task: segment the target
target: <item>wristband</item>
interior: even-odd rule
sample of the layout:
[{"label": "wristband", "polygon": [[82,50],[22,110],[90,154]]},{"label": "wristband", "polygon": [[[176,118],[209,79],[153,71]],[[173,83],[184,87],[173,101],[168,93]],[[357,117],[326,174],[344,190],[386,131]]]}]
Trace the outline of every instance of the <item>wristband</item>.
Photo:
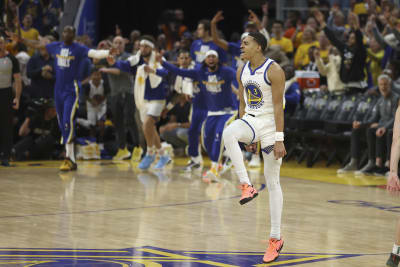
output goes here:
[{"label": "wristband", "polygon": [[284,141],[284,133],[282,132],[275,132],[275,141]]}]

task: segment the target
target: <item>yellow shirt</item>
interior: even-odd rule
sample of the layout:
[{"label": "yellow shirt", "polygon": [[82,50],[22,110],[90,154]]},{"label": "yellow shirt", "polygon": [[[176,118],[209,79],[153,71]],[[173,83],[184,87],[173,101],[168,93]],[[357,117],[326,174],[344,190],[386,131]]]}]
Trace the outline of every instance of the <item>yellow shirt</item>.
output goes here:
[{"label": "yellow shirt", "polygon": [[376,85],[377,85],[377,80],[379,75],[381,74],[382,70],[381,66],[381,62],[384,56],[384,50],[382,50],[382,49],[375,53],[369,48],[367,50],[367,56],[368,54],[367,60],[367,64],[370,63],[370,70],[372,78],[373,84]]},{"label": "yellow shirt", "polygon": [[292,53],[293,51],[293,45],[291,40],[285,37],[281,37],[281,39],[279,40],[273,37],[273,38],[270,39],[270,45],[279,45],[281,48],[285,53]]},{"label": "yellow shirt", "polygon": [[325,50],[320,50],[320,56],[324,63],[327,63],[329,60],[329,50],[327,49]]},{"label": "yellow shirt", "polygon": [[295,54],[294,61],[295,68],[299,69],[304,66],[308,64],[310,62],[308,54],[308,51],[311,46],[314,46],[319,47],[319,43],[318,41],[314,41],[311,43],[304,43],[299,46]]},{"label": "yellow shirt", "polygon": [[[39,40],[39,33],[35,28],[31,28],[27,31],[26,31],[21,28],[21,36],[26,39],[31,40]],[[31,57],[34,54],[35,50],[34,48],[28,47],[27,52]]]}]

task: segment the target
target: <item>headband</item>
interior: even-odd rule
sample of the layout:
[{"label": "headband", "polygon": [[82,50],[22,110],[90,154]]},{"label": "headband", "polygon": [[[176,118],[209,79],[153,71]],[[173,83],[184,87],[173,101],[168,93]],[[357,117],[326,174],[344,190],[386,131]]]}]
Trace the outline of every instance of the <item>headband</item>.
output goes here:
[{"label": "headband", "polygon": [[148,40],[144,39],[143,38],[140,42],[140,45],[146,45],[152,48],[154,48],[154,43]]},{"label": "headband", "polygon": [[210,50],[206,52],[205,57],[208,57],[209,55],[213,55],[217,57],[218,59],[218,53],[214,50]]}]

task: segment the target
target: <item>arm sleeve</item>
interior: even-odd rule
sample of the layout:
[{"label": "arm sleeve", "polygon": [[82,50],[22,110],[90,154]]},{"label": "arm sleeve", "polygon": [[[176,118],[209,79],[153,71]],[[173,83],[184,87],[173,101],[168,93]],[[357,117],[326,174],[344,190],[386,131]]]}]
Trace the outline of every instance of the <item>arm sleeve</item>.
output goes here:
[{"label": "arm sleeve", "polygon": [[345,44],[341,42],[337,39],[332,31],[327,27],[326,27],[323,29],[327,37],[332,44],[336,47],[337,47],[342,54],[345,48]]},{"label": "arm sleeve", "polygon": [[122,71],[130,73],[135,73],[136,69],[136,66],[131,67],[131,65],[129,61],[123,61],[119,60],[111,67],[114,67],[120,69]]},{"label": "arm sleeve", "polygon": [[109,50],[101,50],[89,49],[87,53],[88,57],[97,59],[101,59],[105,58],[109,56]]},{"label": "arm sleeve", "polygon": [[361,29],[357,29],[355,32],[357,47],[358,45],[358,49],[361,49],[365,50],[365,47],[363,43],[363,35],[361,31],[359,30]]},{"label": "arm sleeve", "polygon": [[162,68],[160,69],[156,69],[156,75],[163,77],[167,76],[168,74],[168,70],[164,69],[166,68]]},{"label": "arm sleeve", "polygon": [[10,54],[8,55],[10,59],[12,62],[12,74],[20,73],[20,68],[18,60],[12,55]]},{"label": "arm sleeve", "polygon": [[374,36],[374,37],[381,47],[384,49],[386,48],[387,44],[385,41],[377,28],[378,27],[373,27],[372,31]]},{"label": "arm sleeve", "polygon": [[[389,129],[393,128],[394,120],[394,115],[391,119],[384,123],[383,123],[382,127],[386,128],[384,129]],[[380,127],[379,125],[378,127]]]},{"label": "arm sleeve", "polygon": [[162,64],[163,67],[169,71],[177,75],[194,79],[198,78],[197,77],[197,70],[193,69],[181,69],[177,67],[172,64],[165,61],[163,61]]}]

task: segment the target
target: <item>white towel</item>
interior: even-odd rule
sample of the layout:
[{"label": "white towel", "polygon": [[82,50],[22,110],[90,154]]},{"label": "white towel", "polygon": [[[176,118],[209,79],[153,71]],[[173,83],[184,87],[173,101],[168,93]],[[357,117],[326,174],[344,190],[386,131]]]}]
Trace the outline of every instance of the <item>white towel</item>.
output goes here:
[{"label": "white towel", "polygon": [[[175,91],[181,94],[181,93],[193,96],[193,80],[187,77],[183,78],[182,76],[177,75],[176,78],[174,86]],[[188,69],[193,69],[194,67],[194,62],[192,61]]]},{"label": "white towel", "polygon": [[[135,80],[134,91],[135,103],[138,109],[140,110],[145,108],[144,103],[145,105],[144,97],[145,93],[145,89],[146,79],[149,77],[151,89],[157,88],[162,81],[162,77],[152,73],[149,74],[144,71],[144,66],[147,64],[143,64],[139,66],[138,65]],[[163,67],[155,60],[155,53],[156,52],[152,51],[148,65],[155,70]],[[129,57],[128,60],[133,67],[138,64],[140,59],[140,52],[139,52],[133,56]]]}]

